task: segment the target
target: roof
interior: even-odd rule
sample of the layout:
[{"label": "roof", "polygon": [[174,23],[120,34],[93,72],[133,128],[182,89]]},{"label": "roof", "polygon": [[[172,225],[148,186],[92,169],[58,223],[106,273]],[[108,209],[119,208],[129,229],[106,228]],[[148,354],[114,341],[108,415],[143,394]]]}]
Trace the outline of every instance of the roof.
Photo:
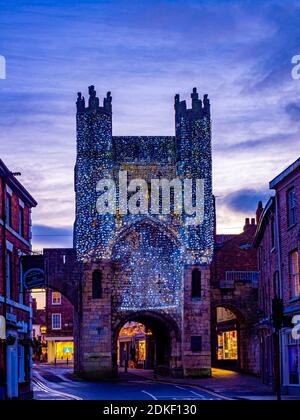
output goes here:
[{"label": "roof", "polygon": [[20,198],[31,207],[35,207],[37,204],[37,202],[25,188],[12,173],[0,158],[0,176],[5,178],[5,182],[19,197]]},{"label": "roof", "polygon": [[176,142],[174,136],[113,136],[113,142],[116,161],[120,163],[146,163],[175,164],[176,160]]},{"label": "roof", "polygon": [[271,189],[275,189],[278,184],[282,181],[289,175],[293,172],[299,167],[300,167],[300,158],[298,158],[298,159],[282,172],[277,176],[270,182],[269,187]]},{"label": "roof", "polygon": [[253,244],[254,248],[258,246],[262,238],[264,231],[265,231],[266,223],[268,219],[270,213],[274,206],[275,201],[275,197],[270,197],[270,198],[265,207],[262,214],[261,215],[256,232]]}]

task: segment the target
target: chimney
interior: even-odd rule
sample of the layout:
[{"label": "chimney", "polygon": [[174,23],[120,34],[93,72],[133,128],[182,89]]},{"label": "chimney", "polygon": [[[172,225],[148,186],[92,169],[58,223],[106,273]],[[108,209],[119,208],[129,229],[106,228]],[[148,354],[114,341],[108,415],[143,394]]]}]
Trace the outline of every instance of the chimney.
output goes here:
[{"label": "chimney", "polygon": [[251,225],[255,225],[254,226],[256,225],[256,220],[257,219],[253,218],[251,220]]},{"label": "chimney", "polygon": [[262,216],[263,208],[262,201],[259,201],[258,206],[256,212],[256,224],[258,225],[260,220],[261,214]]},{"label": "chimney", "polygon": [[250,224],[250,218],[246,218],[245,221],[244,230],[243,228],[244,232],[249,228]]}]

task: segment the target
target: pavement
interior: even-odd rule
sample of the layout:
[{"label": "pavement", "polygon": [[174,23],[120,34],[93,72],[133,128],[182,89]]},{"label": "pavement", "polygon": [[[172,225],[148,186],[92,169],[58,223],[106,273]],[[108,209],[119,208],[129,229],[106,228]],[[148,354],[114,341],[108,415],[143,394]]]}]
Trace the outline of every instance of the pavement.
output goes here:
[{"label": "pavement", "polygon": [[[212,369],[212,378],[187,378],[181,379],[156,376],[157,380],[161,381],[165,381],[182,385],[192,385],[208,391],[213,392],[229,399],[250,400],[276,400],[275,394],[271,386],[266,385],[261,382],[261,379],[253,375],[244,374],[237,372],[219,369]],[[136,369],[128,369],[128,372],[136,376],[150,379],[154,379],[153,371]],[[296,396],[288,395],[283,395],[282,400],[300,400],[300,395]]]},{"label": "pavement", "polygon": [[[119,378],[113,380],[92,382],[81,379],[74,375],[72,366],[60,365],[36,364],[33,371],[34,398],[42,400],[123,400],[247,400],[276,400],[272,387],[262,384],[260,379],[254,376],[220,369],[213,369],[211,378],[202,379],[194,378],[188,378],[182,379],[166,377],[154,377],[153,370],[129,369],[126,374],[121,368]],[[282,400],[300,400],[300,396],[283,396]]]},{"label": "pavement", "polygon": [[197,386],[163,382],[135,375],[131,373],[121,373],[120,378],[109,381],[98,381],[91,382],[80,379],[73,375],[71,366],[58,365],[54,366],[44,364],[34,365],[33,376],[33,383],[34,399],[39,400],[105,400],[109,401],[128,400],[152,400],[156,401],[167,400],[188,401],[211,400],[222,400],[227,398],[213,392],[201,389]]}]

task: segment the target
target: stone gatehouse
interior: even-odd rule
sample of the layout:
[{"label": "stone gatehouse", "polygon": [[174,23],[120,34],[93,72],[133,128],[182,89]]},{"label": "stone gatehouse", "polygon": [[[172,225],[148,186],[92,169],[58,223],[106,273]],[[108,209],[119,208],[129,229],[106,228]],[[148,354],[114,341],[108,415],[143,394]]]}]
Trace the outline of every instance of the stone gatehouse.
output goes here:
[{"label": "stone gatehouse", "polygon": [[[175,136],[112,136],[112,97],[108,92],[101,107],[94,88],[90,85],[88,105],[80,92],[77,101],[77,156],[75,170],[76,217],[74,227],[74,249],[44,249],[47,286],[60,291],[73,303],[75,310],[74,328],[75,370],[81,376],[92,379],[115,376],[118,372],[117,357],[117,341],[120,330],[129,321],[140,322],[152,331],[155,341],[155,368],[158,373],[180,376],[210,376],[212,363],[216,356],[216,306],[225,306],[229,296],[221,288],[211,268],[215,245],[214,201],[212,191],[212,169],[210,104],[206,94],[201,101],[195,87],[191,95],[193,105],[188,109],[186,102],[175,96]],[[157,213],[137,211],[134,215],[127,210],[103,213],[97,211],[98,198],[108,190],[100,191],[98,181],[104,179],[116,181],[121,170],[127,173],[128,198],[140,203],[143,198],[138,187],[135,192],[129,188],[131,182],[141,178],[148,187],[153,179],[203,179],[203,192],[200,204],[204,209],[202,223],[190,224],[190,216],[183,212]],[[249,300],[254,296],[256,290],[246,285]],[[121,201],[119,187],[115,190],[117,204]],[[171,207],[176,193],[170,188]],[[252,259],[250,269],[255,270],[255,259]],[[240,295],[237,289],[232,295],[233,299]],[[192,201],[197,204],[193,188]],[[246,349],[241,347],[242,355]],[[146,192],[152,197],[151,190]]]}]

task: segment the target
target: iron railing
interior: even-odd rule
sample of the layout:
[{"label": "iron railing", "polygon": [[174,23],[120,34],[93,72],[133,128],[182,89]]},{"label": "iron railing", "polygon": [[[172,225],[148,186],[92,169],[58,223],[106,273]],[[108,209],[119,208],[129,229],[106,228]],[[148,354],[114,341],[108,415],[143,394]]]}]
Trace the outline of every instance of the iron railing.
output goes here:
[{"label": "iron railing", "polygon": [[257,288],[258,286],[258,282],[259,272],[255,271],[226,271],[225,275],[225,279],[220,281],[220,288],[225,288],[234,289],[236,283],[251,283],[253,288]]}]

